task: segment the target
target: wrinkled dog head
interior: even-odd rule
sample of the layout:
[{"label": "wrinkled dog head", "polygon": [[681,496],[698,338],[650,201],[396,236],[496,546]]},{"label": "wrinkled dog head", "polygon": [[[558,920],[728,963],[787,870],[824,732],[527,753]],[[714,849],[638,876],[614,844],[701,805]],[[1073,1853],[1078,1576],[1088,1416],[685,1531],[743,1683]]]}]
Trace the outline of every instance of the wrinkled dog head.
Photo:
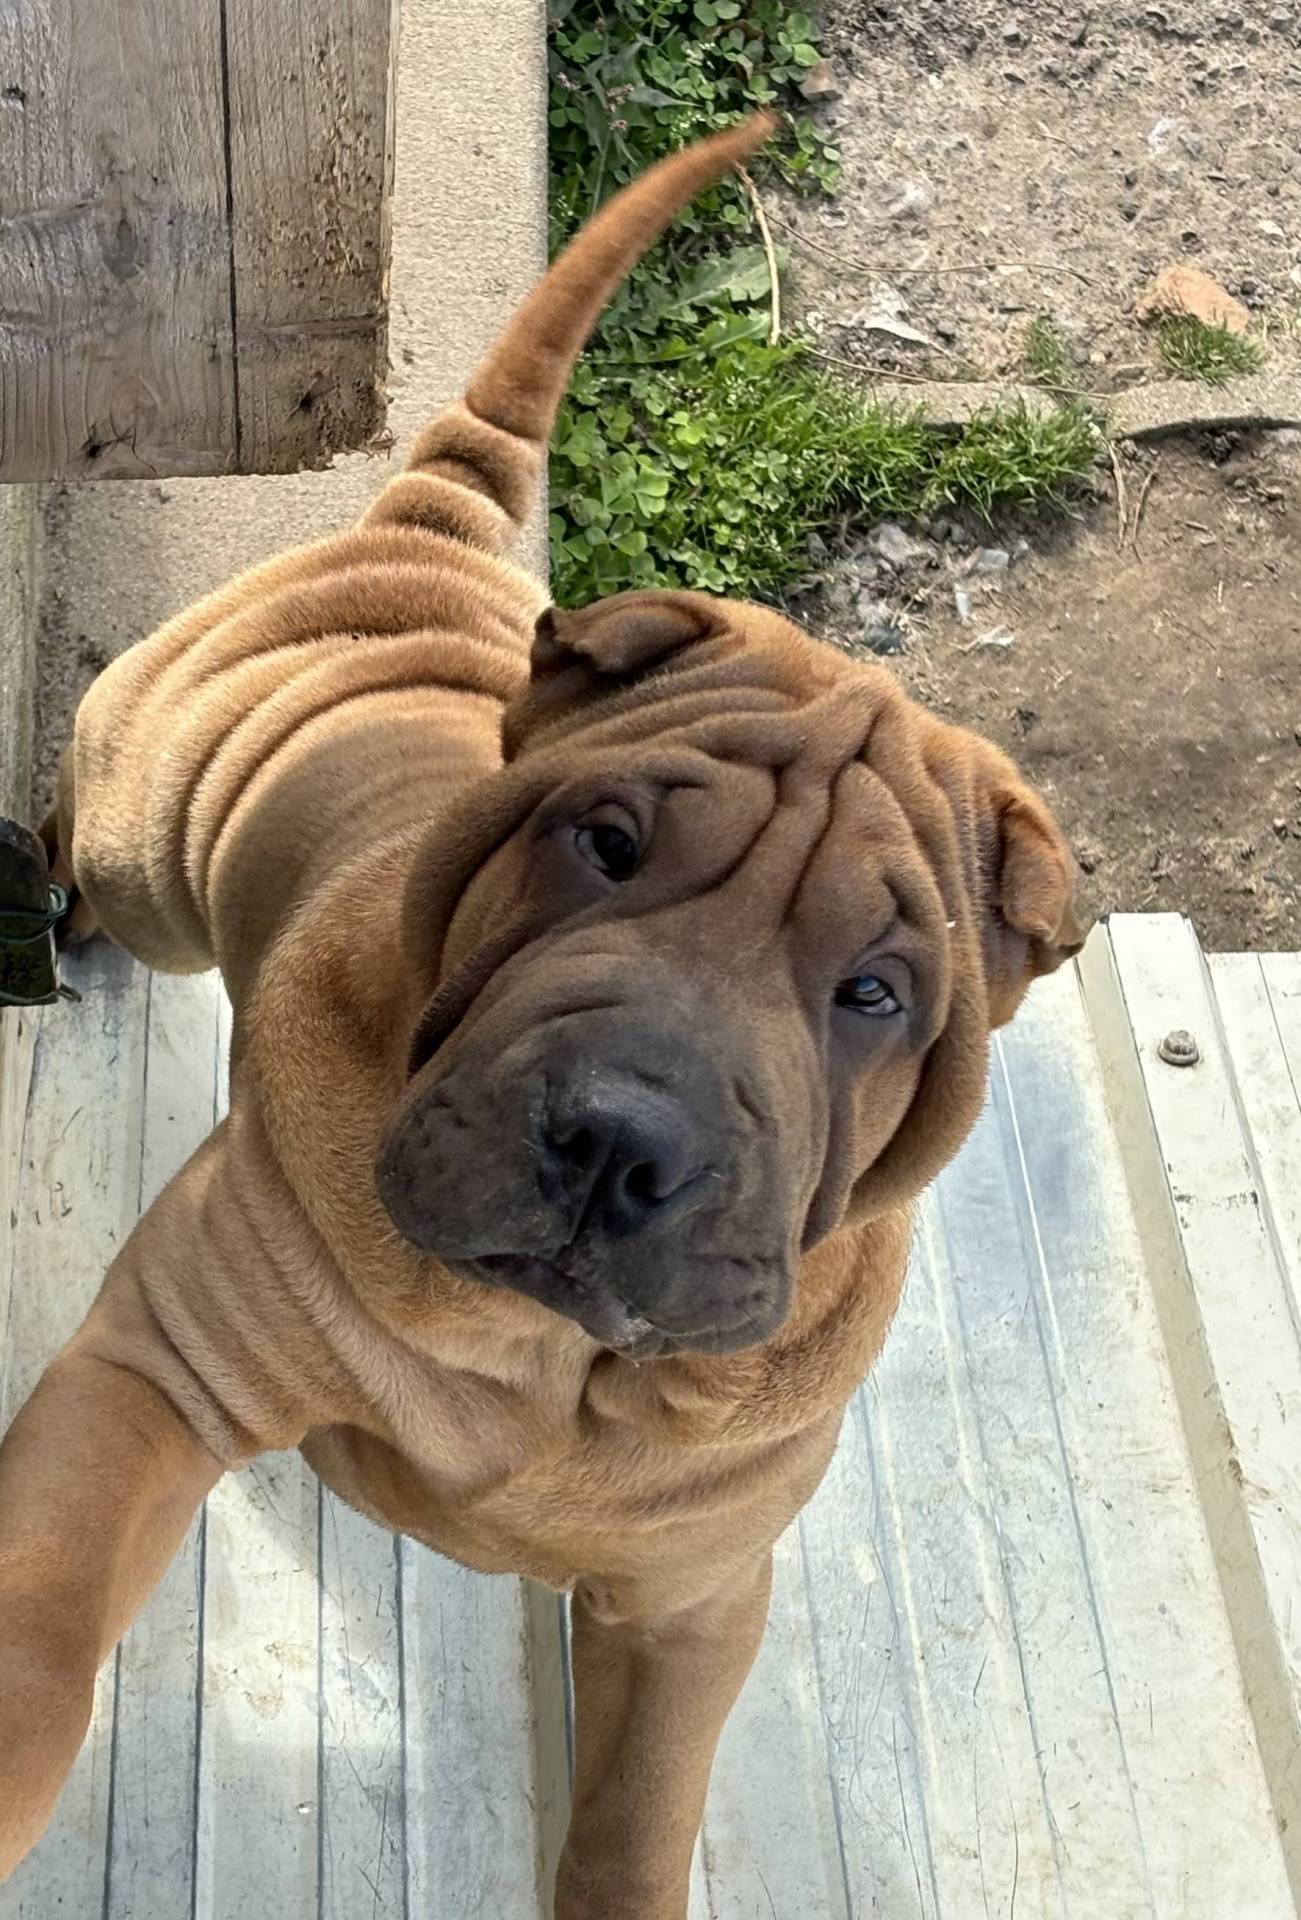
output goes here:
[{"label": "wrinkled dog head", "polygon": [[844,1224],[897,1205],[922,1187],[957,1148],[980,1109],[989,1030],[1011,1017],[1030,981],[1078,949],[1071,857],[1047,809],[994,747],[915,708],[886,672],[821,647],[773,612],[687,593],[639,592],[540,620],[528,689],[506,714],[506,767],[448,828],[441,858],[414,880],[405,908],[410,963],[430,986],[411,1044],[408,1086],[381,1153],[378,1187],[391,1217],[406,1239],[481,1281],[514,1288],[575,1319],[602,1344],[633,1354],[730,1351],[769,1338],[788,1314],[802,1253]]}]

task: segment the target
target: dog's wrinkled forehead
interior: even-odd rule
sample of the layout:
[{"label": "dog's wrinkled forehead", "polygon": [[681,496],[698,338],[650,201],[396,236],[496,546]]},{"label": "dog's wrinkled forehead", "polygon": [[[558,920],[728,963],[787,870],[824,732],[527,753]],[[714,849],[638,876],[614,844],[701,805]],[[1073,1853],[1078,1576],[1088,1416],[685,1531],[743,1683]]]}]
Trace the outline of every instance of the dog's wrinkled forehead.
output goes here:
[{"label": "dog's wrinkled forehead", "polygon": [[[508,712],[504,736],[506,757],[582,733],[593,746],[684,734],[723,757],[781,768],[805,752],[829,770],[854,751],[853,733],[865,735],[882,703],[899,695],[888,673],[811,643],[801,631],[772,610],[682,593],[623,595],[573,614],[551,608],[538,623],[529,689]],[[823,709],[818,726],[799,725],[798,714],[814,704]]]},{"label": "dog's wrinkled forehead", "polygon": [[787,861],[829,839],[852,851],[843,873],[846,885],[882,864],[910,869],[914,887],[930,882],[947,904],[983,888],[988,851],[962,778],[954,783],[950,734],[909,701],[889,671],[817,643],[773,610],[679,593],[623,595],[573,615],[553,610],[540,621],[529,690],[507,714],[504,738],[507,757],[570,769],[636,764],[640,748],[647,778],[673,749],[709,759],[711,788],[730,790],[739,804],[743,773],[766,775],[763,811],[781,816]]},{"label": "dog's wrinkled forehead", "polygon": [[952,919],[979,918],[993,1023],[1008,1017],[1028,980],[1076,951],[1082,937],[1072,909],[1075,869],[1063,836],[1042,800],[998,749],[972,733],[940,721],[909,701],[886,670],[821,645],[773,610],[690,592],[647,590],[619,595],[574,613],[550,609],[538,622],[528,690],[508,708],[502,738],[507,759],[606,746],[672,736],[693,739],[715,756],[805,768],[813,781],[839,773],[834,813],[838,824],[850,791],[863,802],[865,773],[878,781],[869,843],[878,853],[906,821],[918,864],[928,869]]}]

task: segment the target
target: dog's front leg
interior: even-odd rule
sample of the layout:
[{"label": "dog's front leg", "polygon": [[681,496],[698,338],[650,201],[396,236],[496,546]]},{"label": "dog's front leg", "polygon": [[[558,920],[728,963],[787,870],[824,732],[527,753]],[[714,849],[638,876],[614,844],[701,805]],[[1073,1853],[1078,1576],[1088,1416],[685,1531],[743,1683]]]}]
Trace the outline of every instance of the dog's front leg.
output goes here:
[{"label": "dog's front leg", "polygon": [[681,1610],[666,1607],[664,1575],[643,1591],[630,1584],[581,1583],[574,1593],[572,1611],[577,1750],[573,1812],[557,1878],[555,1920],[685,1920],[692,1855],[703,1812],[710,1770],[722,1727],[758,1650],[766,1619],[771,1581],[770,1555],[733,1569],[706,1597]]},{"label": "dog's front leg", "polygon": [[99,1310],[48,1369],[0,1447],[0,1881],[8,1875],[42,1834],[88,1726],[96,1673],[175,1553],[196,1508],[223,1470],[155,1387],[109,1354],[99,1333]]}]

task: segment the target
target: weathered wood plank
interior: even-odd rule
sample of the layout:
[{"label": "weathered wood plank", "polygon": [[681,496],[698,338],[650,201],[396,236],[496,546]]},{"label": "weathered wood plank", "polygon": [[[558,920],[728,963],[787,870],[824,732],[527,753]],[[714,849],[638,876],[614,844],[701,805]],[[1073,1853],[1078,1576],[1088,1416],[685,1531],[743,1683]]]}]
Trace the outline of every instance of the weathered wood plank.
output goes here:
[{"label": "weathered wood plank", "polygon": [[318,1555],[321,1486],[298,1455],[264,1455],[250,1470],[221,1480],[207,1501],[202,1648],[203,1680],[198,1783],[198,1824],[194,1920],[242,1920],[254,1913],[304,1920],[318,1911],[319,1678]]},{"label": "weathered wood plank", "polygon": [[[1255,1151],[1244,1130],[1242,1096],[1222,1034],[1209,976],[1190,924],[1175,915],[1114,917],[1086,955],[1089,1005],[1146,1254],[1254,1724],[1295,1894],[1301,1894],[1301,1610],[1295,1602],[1301,1583],[1301,1337],[1286,1269]],[[1193,1067],[1170,1067],[1158,1055],[1162,1037],[1176,1028],[1193,1033],[1201,1055]]]},{"label": "weathered wood plank", "polygon": [[851,1920],[839,1854],[836,1809],[825,1760],[820,1691],[799,1532],[792,1527],[774,1551],[773,1594],[767,1631],[754,1667],[725,1728],[707,1801],[690,1920],[761,1920],[770,1913],[799,1915],[801,1920]]},{"label": "weathered wood plank", "polygon": [[534,1748],[533,1806],[540,1885],[545,1890],[552,1888],[568,1823],[571,1803],[574,1735],[568,1597],[527,1581],[522,1589],[527,1635],[526,1656]]},{"label": "weathered wood plank", "polygon": [[[146,1920],[149,1915],[189,1915],[193,1898],[200,1626],[203,1606],[204,1515],[198,1515],[156,1591],[122,1642],[118,1663],[110,1854],[103,1912],[105,1920]],[[146,1208],[206,1137],[219,1117],[217,1069],[225,997],[215,974],[184,978],[150,977],[143,1121],[140,1204]]]},{"label": "weathered wood plank", "polygon": [[48,0],[0,10],[0,470],[2,480],[220,472],[231,464],[235,425],[219,0],[96,0]]},{"label": "weathered wood plank", "polygon": [[499,1914],[517,1920],[542,1920],[542,1864],[536,1816],[535,1737],[527,1595],[519,1582],[470,1574],[405,1538],[400,1544],[409,1911],[415,1915]]},{"label": "weathered wood plank", "polygon": [[1210,955],[1208,963],[1252,1152],[1262,1180],[1262,1206],[1288,1288],[1294,1321],[1301,1327],[1301,955]]},{"label": "weathered wood plank", "polygon": [[1301,954],[1276,953],[1259,956],[1283,1055],[1294,1090],[1301,1099]]},{"label": "weathered wood plank", "polygon": [[27,1109],[32,1080],[37,1036],[41,1022],[41,1010],[22,1011],[10,1009],[0,1013],[0,1342],[5,1338],[18,1249],[18,1227]]},{"label": "weathered wood plank", "polygon": [[[0,1343],[0,1432],[5,1429],[50,1359],[73,1333],[98,1291],[105,1269],[134,1222],[139,1208],[147,1004],[146,976],[123,953],[100,943],[64,960],[63,976],[83,994],[82,1002],[43,1008],[37,1029],[33,1092],[25,1110],[13,1247],[13,1284]],[[109,1810],[116,1667],[111,1661],[100,1675],[91,1727],[44,1841],[0,1890],[0,1920],[40,1920],[101,1910]]]},{"label": "weathered wood plank", "polygon": [[323,1498],[321,1552],[321,1794],[320,1798],[321,1920],[403,1920],[405,1896],[405,1767],[397,1541],[326,1492]]},{"label": "weathered wood plank", "polygon": [[96,0],[36,0],[0,13],[0,481],[289,471],[325,465],[336,452],[366,445],[383,421],[392,135],[393,0]]},{"label": "weathered wood plank", "polygon": [[323,465],[334,451],[363,444],[383,423],[387,333],[386,288],[392,167],[391,57],[395,0],[226,0],[230,90],[231,256],[235,278],[240,467],[251,472]]}]

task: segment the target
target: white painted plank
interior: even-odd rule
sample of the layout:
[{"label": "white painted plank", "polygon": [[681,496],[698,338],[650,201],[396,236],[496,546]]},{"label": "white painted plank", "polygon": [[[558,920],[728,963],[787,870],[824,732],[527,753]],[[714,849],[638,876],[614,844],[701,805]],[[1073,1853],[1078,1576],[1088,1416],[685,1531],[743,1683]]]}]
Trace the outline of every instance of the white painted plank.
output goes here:
[{"label": "white painted plank", "polygon": [[320,1485],[298,1455],[268,1454],[247,1471],[221,1480],[207,1501],[203,1636],[203,1689],[199,1763],[195,1920],[240,1920],[254,1912],[298,1920],[315,1913],[318,1887],[318,1616],[317,1583]]},{"label": "white painted plank", "polygon": [[[107,1266],[137,1217],[141,1174],[141,1120],[147,1009],[147,977],[126,955],[99,942],[61,962],[61,975],[84,996],[80,1004],[64,1003],[40,1011],[31,1095],[25,1117],[13,1244],[13,1284],[0,1351],[0,1432],[7,1426],[48,1362],[75,1330],[97,1292]],[[0,1891],[0,1920],[42,1920],[101,1911],[109,1808],[115,1668],[112,1662],[100,1674],[89,1732],[43,1841]]]},{"label": "white painted plank", "polygon": [[[24,1140],[29,1093],[32,1082],[36,1039],[41,1017],[41,1010],[0,1009],[0,1341],[8,1324],[17,1240],[18,1213],[22,1176]],[[3,1367],[3,1356],[0,1352],[0,1371]]]},{"label": "white painted plank", "polygon": [[1276,953],[1259,956],[1269,995],[1280,1043],[1294,1092],[1301,1100],[1301,953]]},{"label": "white painted plank", "polygon": [[1212,955],[1208,961],[1225,1039],[1262,1185],[1262,1210],[1288,1290],[1294,1322],[1301,1326],[1301,955]]},{"label": "white painted plank", "polygon": [[[1301,1335],[1278,1241],[1205,966],[1190,925],[1175,916],[1119,916],[1090,963],[1090,1003],[1107,1054],[1115,1120],[1126,1143],[1128,1171],[1148,1240],[1148,1261],[1260,1747],[1294,1887],[1301,1886],[1301,1503]],[[1160,1040],[1173,1029],[1189,1029],[1200,1043],[1201,1059],[1191,1068],[1170,1067],[1158,1056]]]},{"label": "white painted plank", "polygon": [[321,1913],[324,1920],[400,1920],[405,1910],[405,1766],[398,1594],[398,1549],[396,1539],[326,1492],[322,1509],[321,1612]]},{"label": "white painted plank", "polygon": [[529,1668],[527,1600],[518,1581],[467,1574],[405,1538],[401,1544],[401,1629],[403,1642],[409,1911],[414,1916],[498,1915],[538,1920],[542,1913],[539,1846],[535,1820],[535,1732]]},{"label": "white painted plank", "polygon": [[695,1884],[692,1920],[764,1920],[767,1915],[798,1915],[800,1920],[850,1920],[836,1830],[836,1811],[825,1762],[821,1715],[824,1707],[816,1669],[799,1531],[793,1526],[776,1545],[770,1620],[758,1658],[723,1733],[707,1803]]},{"label": "white painted plank", "polygon": [[[193,1892],[199,1665],[204,1517],[199,1514],[156,1591],[123,1641],[118,1660],[111,1841],[103,1920],[144,1920],[189,1914]],[[217,1120],[217,1071],[225,997],[215,974],[178,978],[154,975],[150,983],[142,1147],[141,1207],[146,1208],[206,1137]]]},{"label": "white painted plank", "polygon": [[528,1630],[528,1676],[534,1736],[535,1828],[542,1889],[552,1888],[569,1820],[572,1795],[574,1741],[569,1598],[527,1580],[522,1587]]}]

